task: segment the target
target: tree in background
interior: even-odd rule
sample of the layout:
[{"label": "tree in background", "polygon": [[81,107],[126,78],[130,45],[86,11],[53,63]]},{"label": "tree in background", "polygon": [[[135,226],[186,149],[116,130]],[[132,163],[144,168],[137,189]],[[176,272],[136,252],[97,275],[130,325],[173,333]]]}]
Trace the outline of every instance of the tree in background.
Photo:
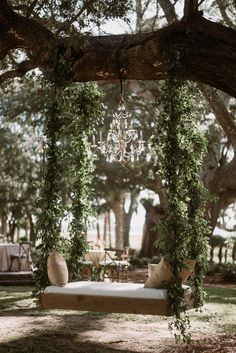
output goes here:
[{"label": "tree in background", "polygon": [[[236,125],[233,117],[235,109],[235,100],[219,91],[214,90],[208,86],[199,83],[196,88],[202,93],[196,99],[199,108],[199,123],[205,129],[208,140],[208,152],[205,158],[203,166],[202,176],[205,185],[214,197],[208,205],[207,213],[212,225],[213,230],[215,226],[221,209],[225,209],[233,202],[235,202],[235,186],[227,182],[227,178],[230,177],[228,173],[235,173],[235,152],[234,143],[236,135]],[[145,12],[148,11],[149,1],[136,1],[137,11],[137,22],[139,31],[146,30],[153,30],[153,26],[158,28],[158,16],[154,16],[149,19],[145,18]],[[168,24],[174,23],[178,18],[177,7],[173,5],[169,0],[163,1],[155,2],[160,12],[164,14],[165,20]],[[221,1],[217,1],[216,6],[219,7],[222,18],[230,27],[235,28],[234,17],[230,17],[231,3],[225,4],[225,10]],[[155,208],[149,206],[149,215],[152,220],[151,227],[159,222],[159,211],[155,212]],[[160,195],[161,190],[160,207],[163,203],[164,209],[166,206],[166,199],[163,195],[163,189],[162,187],[155,191]],[[142,253],[148,255],[148,251],[145,251],[146,241],[143,240]],[[226,171],[226,179],[222,175]],[[158,179],[156,174],[153,180]],[[158,175],[158,165],[156,171]],[[224,187],[220,187],[223,183]]]},{"label": "tree in background", "polygon": [[1,164],[0,207],[1,217],[1,232],[5,238],[13,242],[19,239],[20,228],[24,230],[23,236],[34,243],[35,239],[34,218],[37,213],[37,209],[35,205],[35,199],[37,196],[37,181],[39,176],[40,164],[42,160],[42,116],[44,104],[40,98],[38,86],[34,86],[34,81],[30,79],[30,87],[29,80],[25,80],[24,85],[10,86],[9,91],[4,93],[4,98],[1,105],[0,120],[1,149],[0,156]]},{"label": "tree in background", "polygon": [[[101,80],[103,84],[119,77],[116,59],[118,47],[122,65],[125,69],[125,79],[159,80],[164,78],[166,59],[168,55],[169,46],[173,44],[185,43],[181,59],[186,68],[186,78],[196,81],[208,103],[201,111],[200,122],[206,131],[209,142],[202,175],[204,182],[211,194],[217,196],[209,204],[208,210],[211,216],[212,228],[214,228],[220,211],[235,201],[236,162],[235,155],[236,128],[233,116],[235,112],[235,100],[228,95],[235,97],[235,60],[232,59],[235,52],[235,7],[233,3],[219,0],[201,4],[199,10],[196,1],[185,1],[184,16],[183,21],[178,21],[182,14],[182,9],[178,2],[174,5],[169,1],[135,1],[131,2],[121,1],[82,1],[61,1],[60,5],[50,1],[37,1],[30,4],[25,1],[2,1],[0,5],[2,42],[0,51],[1,71],[0,82],[6,87],[12,78],[26,75],[29,90],[35,79],[26,72],[39,67],[43,74],[51,70],[53,63],[52,52],[59,47],[67,66],[65,76],[74,81]],[[123,176],[118,178],[119,183],[111,176],[109,184],[112,191],[116,187],[116,194],[111,192],[106,201],[109,208],[112,204],[118,216],[124,214],[124,196],[131,191],[135,194],[143,188],[154,190],[159,196],[161,208],[165,207],[165,192],[158,171],[158,158],[154,156],[150,162],[141,159],[138,167],[128,166]],[[150,135],[147,129],[157,131],[157,124],[150,121],[158,121],[158,109],[153,113],[150,100],[145,104],[147,97],[152,100],[159,96],[160,86],[156,81],[127,81],[133,104],[139,106],[141,113],[135,112],[131,104],[131,112],[137,116],[138,125],[146,132],[146,140]],[[26,92],[21,84],[17,94],[16,104],[7,107],[18,117],[22,116],[34,106],[35,115],[29,115],[27,121],[35,119],[39,125],[43,122],[43,114],[39,113],[44,105],[39,87],[32,89],[29,101]],[[113,18],[124,17],[132,4],[136,13],[136,30],[128,23],[134,34],[117,36],[91,36],[95,32],[102,32],[101,27],[102,23]],[[227,27],[209,21],[202,17],[201,9],[207,18],[216,7],[219,11],[215,15],[217,21],[225,23]],[[103,172],[109,176],[111,166],[106,165],[103,160]],[[202,96],[198,96],[197,102],[199,106],[204,105]],[[14,211],[23,221],[25,212]],[[31,205],[28,212],[32,216],[37,211]],[[119,243],[128,244],[127,236],[122,235],[123,239]],[[225,94],[202,84],[203,83],[222,90]],[[24,176],[24,183],[34,184]],[[127,186],[126,179],[133,182],[131,186]],[[123,222],[119,221],[121,229],[125,229]],[[29,133],[31,137],[35,133],[33,128]],[[37,163],[32,158],[34,166],[29,171],[36,167]],[[21,168],[16,168],[14,176],[19,172]],[[154,212],[150,205],[149,216]],[[12,147],[12,157],[17,149]],[[10,91],[9,96],[9,103],[13,97]],[[2,107],[6,106],[6,102],[2,99]],[[31,190],[33,200],[35,191]],[[7,116],[5,110],[1,115]]]}]

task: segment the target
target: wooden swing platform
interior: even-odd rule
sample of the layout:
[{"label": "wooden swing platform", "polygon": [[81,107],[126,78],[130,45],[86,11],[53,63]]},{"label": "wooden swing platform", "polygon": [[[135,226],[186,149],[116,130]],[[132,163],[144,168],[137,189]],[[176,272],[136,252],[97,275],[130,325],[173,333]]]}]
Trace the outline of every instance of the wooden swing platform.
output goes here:
[{"label": "wooden swing platform", "polygon": [[[144,285],[139,283],[116,283],[80,281],[81,282],[72,282],[63,287],[53,286],[48,286],[40,296],[40,307],[43,309],[55,309],[74,310],[98,312],[145,314],[170,316],[170,312],[167,295],[167,290],[165,289],[144,288]],[[187,309],[192,309],[194,298],[190,288],[186,286],[182,286],[186,289],[185,299],[187,305]]]}]

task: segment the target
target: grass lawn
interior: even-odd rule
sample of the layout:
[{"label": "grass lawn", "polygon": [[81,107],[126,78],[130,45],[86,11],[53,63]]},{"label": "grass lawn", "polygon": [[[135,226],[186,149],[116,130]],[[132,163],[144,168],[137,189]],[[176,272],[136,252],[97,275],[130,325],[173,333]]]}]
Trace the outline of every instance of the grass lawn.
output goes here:
[{"label": "grass lawn", "polygon": [[184,352],[189,353],[206,353],[210,352],[225,353],[236,353],[236,339],[235,335],[236,329],[236,288],[206,288],[209,298],[201,312],[189,311],[189,316],[191,320],[192,344],[186,348],[182,345],[175,346],[173,335],[168,329],[169,318],[159,316],[124,314],[110,314],[52,310],[54,311],[41,311],[37,309],[31,295],[31,287],[0,287],[0,353],[54,353],[58,352],[65,353],[81,352],[86,353],[94,352],[109,353],[125,352],[166,353]]}]

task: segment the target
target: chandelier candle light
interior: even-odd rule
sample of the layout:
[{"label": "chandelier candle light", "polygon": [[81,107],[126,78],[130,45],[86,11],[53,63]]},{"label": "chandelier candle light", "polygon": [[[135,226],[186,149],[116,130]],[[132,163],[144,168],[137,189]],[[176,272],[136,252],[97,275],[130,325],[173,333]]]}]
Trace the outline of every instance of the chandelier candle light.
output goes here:
[{"label": "chandelier candle light", "polygon": [[129,118],[131,118],[131,114],[127,111],[125,102],[123,97],[121,93],[121,98],[118,107],[117,112],[113,113],[113,118],[108,132],[106,141],[103,141],[101,130],[100,133],[100,139],[97,146],[95,139],[95,136],[93,136],[93,141],[92,148],[96,148],[106,157],[106,161],[111,162],[115,161],[119,161],[123,165],[128,161],[134,162],[139,160],[139,156],[145,149],[142,131],[139,131],[133,128],[133,121]]}]

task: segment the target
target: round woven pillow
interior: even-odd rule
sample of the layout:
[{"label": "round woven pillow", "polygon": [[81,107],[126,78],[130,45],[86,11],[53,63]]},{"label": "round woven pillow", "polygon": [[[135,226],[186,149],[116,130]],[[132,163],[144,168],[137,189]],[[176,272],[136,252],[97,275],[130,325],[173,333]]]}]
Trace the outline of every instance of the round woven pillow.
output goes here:
[{"label": "round woven pillow", "polygon": [[57,286],[63,286],[67,284],[68,282],[68,270],[66,262],[62,255],[60,254],[55,250],[53,250],[50,254],[47,260],[47,267],[48,277],[51,284]]}]

